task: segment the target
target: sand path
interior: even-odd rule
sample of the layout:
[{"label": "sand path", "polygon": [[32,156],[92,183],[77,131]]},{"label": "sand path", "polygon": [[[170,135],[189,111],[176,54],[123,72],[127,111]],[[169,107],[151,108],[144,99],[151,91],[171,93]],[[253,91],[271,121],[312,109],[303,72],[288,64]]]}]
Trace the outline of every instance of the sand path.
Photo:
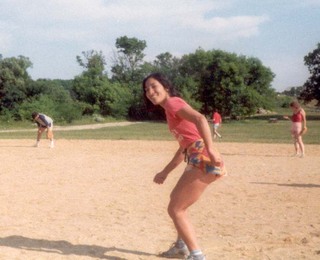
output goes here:
[{"label": "sand path", "polygon": [[[140,122],[132,122],[127,121],[123,122],[106,123],[92,124],[85,125],[65,126],[59,126],[54,125],[54,130],[57,131],[61,131],[80,130],[86,130],[103,128],[108,127],[122,126],[126,126],[134,124],[138,124]],[[17,132],[34,131],[34,129],[12,129],[8,130],[0,130],[0,132]]]},{"label": "sand path", "polygon": [[[155,255],[160,251],[168,248],[175,238],[174,229],[166,212],[169,195],[184,167],[180,165],[170,176],[164,185],[156,185],[152,183],[153,176],[170,160],[177,148],[176,141],[121,141],[99,140],[63,140],[57,140],[55,149],[48,149],[48,140],[43,140],[39,148],[32,147],[34,140],[0,140],[1,171],[0,176],[0,259],[45,259],[83,260],[88,259],[160,259]],[[217,144],[225,159],[229,172],[229,176],[211,185],[198,203],[190,209],[190,216],[196,228],[200,243],[209,260],[220,259],[236,260],[241,259],[286,259],[295,260],[320,258],[320,145],[307,145],[307,156],[303,159],[291,157],[293,145],[281,144],[222,143]]]}]

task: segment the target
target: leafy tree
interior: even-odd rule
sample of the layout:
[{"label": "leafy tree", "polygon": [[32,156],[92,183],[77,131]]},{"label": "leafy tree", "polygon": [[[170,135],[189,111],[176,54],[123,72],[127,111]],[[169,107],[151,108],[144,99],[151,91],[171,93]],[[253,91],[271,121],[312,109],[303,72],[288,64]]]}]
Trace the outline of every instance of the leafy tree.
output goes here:
[{"label": "leafy tree", "polygon": [[245,67],[247,68],[246,72],[246,76],[244,78],[244,84],[249,88],[255,90],[259,95],[259,99],[257,95],[258,104],[255,106],[260,107],[267,109],[271,109],[275,106],[276,93],[275,89],[271,88],[271,84],[275,76],[275,75],[270,68],[264,66],[260,60],[256,58],[251,57],[247,58],[244,55],[239,57],[241,64],[241,60],[244,60]]},{"label": "leafy tree", "polygon": [[265,67],[259,59],[250,57],[251,58],[246,58],[245,56],[241,56],[239,61],[243,64],[245,65],[246,72],[244,79],[244,84],[255,90],[260,94],[266,96],[270,94],[271,94],[270,89],[273,93],[273,91],[270,87],[270,85],[273,80],[275,75],[274,74],[270,69],[270,68]]},{"label": "leafy tree", "polygon": [[30,84],[28,85],[26,93],[28,98],[35,98],[39,97],[43,95],[48,95],[54,101],[64,103],[72,101],[70,94],[70,90],[66,89],[66,85],[68,86],[69,83],[62,83],[66,81],[60,80],[38,79],[38,80],[30,82]]},{"label": "leafy tree", "polygon": [[88,104],[88,109],[86,109],[86,113],[93,113],[97,110],[103,110],[103,103],[100,101],[103,100],[104,86],[108,79],[105,72],[104,73],[106,63],[105,58],[102,53],[92,50],[91,51],[83,52],[82,51],[83,57],[77,56],[77,60],[80,66],[85,69],[81,75],[75,77],[73,83],[72,92],[74,97],[79,101],[84,102]]},{"label": "leafy tree", "polygon": [[154,69],[155,71],[163,73],[165,75],[173,81],[178,77],[179,73],[179,68],[181,64],[180,61],[180,59],[175,57],[171,54],[168,52],[164,52],[166,53],[162,53],[156,56],[156,58],[154,61]]},{"label": "leafy tree", "polygon": [[111,68],[111,72],[113,73],[112,80],[131,85],[132,84],[136,84],[141,82],[143,77],[141,67],[143,63],[143,59],[145,55],[143,52],[146,47],[146,41],[138,39],[134,37],[129,39],[127,36],[123,36],[116,39],[116,43],[117,53],[114,54],[113,61],[113,65]]},{"label": "leafy tree", "polygon": [[97,78],[101,78],[104,76],[104,72],[106,63],[105,58],[102,52],[98,52],[94,50],[91,50],[86,52],[82,52],[83,57],[79,56],[76,57],[77,61],[81,67],[82,67],[86,70],[84,73],[92,78],[92,79]]},{"label": "leafy tree", "polygon": [[305,102],[309,102],[313,100],[314,99],[318,101],[317,105],[320,106],[320,43],[317,43],[317,48],[304,57],[304,61],[306,66],[308,66],[308,69],[311,75],[307,81],[305,82],[303,86],[304,88],[301,94],[300,93],[300,98],[304,100]]},{"label": "leafy tree", "polygon": [[7,109],[12,111],[17,109],[19,105],[25,100],[26,96],[26,91],[27,87],[31,80],[31,79],[27,71],[28,68],[32,67],[32,64],[29,58],[22,56],[18,56],[18,58],[13,57],[4,59],[0,55],[0,111]]},{"label": "leafy tree", "polygon": [[114,84],[109,83],[106,87],[105,100],[105,104],[106,112],[107,110],[111,116],[118,118],[126,118],[128,115],[129,109],[133,102],[132,88],[129,88],[129,87],[125,85],[121,85],[118,83],[112,83]]},{"label": "leafy tree", "polygon": [[106,65],[105,58],[101,52],[92,51],[88,52],[83,52],[84,59],[77,55],[77,62],[86,70],[80,75],[75,78],[73,84],[73,92],[76,99],[87,104],[84,108],[83,112],[86,114],[98,113],[105,116],[112,116],[118,118],[126,117],[134,95],[134,88],[129,88],[127,82],[120,84],[116,82],[110,82],[104,70],[104,66]]},{"label": "leafy tree", "polygon": [[292,87],[288,90],[283,91],[282,94],[287,96],[294,97],[299,97],[301,94],[303,90],[303,89],[302,85],[301,87]]},{"label": "leafy tree", "polygon": [[235,117],[242,116],[254,113],[259,106],[268,107],[275,94],[273,89],[270,88],[270,84],[274,76],[269,68],[265,68],[259,60],[251,58],[249,59],[245,57],[219,50],[205,51],[199,48],[195,53],[183,56],[180,70],[181,76],[185,78],[192,77],[189,81],[194,83],[192,84],[189,83],[188,88],[192,86],[191,92],[194,92],[194,87],[197,86],[197,93],[192,96],[202,103],[202,112],[205,114],[211,114],[213,107],[217,109],[225,116],[230,116]]}]

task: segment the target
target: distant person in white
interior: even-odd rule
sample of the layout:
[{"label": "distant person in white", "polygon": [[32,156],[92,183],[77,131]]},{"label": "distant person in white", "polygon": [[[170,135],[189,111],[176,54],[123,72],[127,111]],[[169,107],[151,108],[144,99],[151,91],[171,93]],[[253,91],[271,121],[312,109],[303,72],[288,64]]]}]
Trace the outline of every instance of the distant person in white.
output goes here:
[{"label": "distant person in white", "polygon": [[32,115],[33,120],[35,121],[38,127],[37,136],[37,140],[35,146],[35,147],[39,147],[39,145],[43,131],[47,131],[47,139],[51,140],[50,141],[50,143],[49,147],[52,148],[54,147],[53,132],[53,119],[46,115],[41,113],[35,112],[33,112]]}]

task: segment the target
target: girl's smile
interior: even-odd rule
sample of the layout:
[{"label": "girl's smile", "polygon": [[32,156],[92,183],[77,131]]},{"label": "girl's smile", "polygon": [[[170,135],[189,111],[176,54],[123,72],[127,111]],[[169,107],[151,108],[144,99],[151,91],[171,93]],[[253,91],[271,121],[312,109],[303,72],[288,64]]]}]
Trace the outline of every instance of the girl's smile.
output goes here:
[{"label": "girl's smile", "polygon": [[162,84],[153,78],[149,78],[146,82],[145,85],[145,89],[146,97],[155,105],[159,105],[163,106],[169,96],[168,91],[164,88]]}]

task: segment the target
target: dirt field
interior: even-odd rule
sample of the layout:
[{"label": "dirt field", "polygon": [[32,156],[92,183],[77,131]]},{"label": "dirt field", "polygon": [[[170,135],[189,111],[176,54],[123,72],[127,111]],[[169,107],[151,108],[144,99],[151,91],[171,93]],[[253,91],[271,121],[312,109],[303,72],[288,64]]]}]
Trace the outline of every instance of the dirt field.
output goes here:
[{"label": "dirt field", "polygon": [[[157,253],[168,248],[175,239],[175,232],[166,211],[170,192],[182,172],[184,165],[175,170],[164,185],[156,185],[152,183],[153,175],[169,161],[177,148],[177,142],[153,141],[86,141],[57,140],[55,149],[48,149],[48,140],[43,140],[39,148],[32,147],[34,140],[0,140],[1,169],[0,176],[0,260],[15,259],[78,259],[158,259]],[[303,159],[290,157],[293,152],[293,145],[251,144],[221,143],[217,144],[224,157],[230,175],[212,184],[198,203],[190,209],[190,216],[196,228],[200,243],[208,260],[221,259],[235,260],[242,259],[286,259],[290,260],[313,259],[320,259],[320,146],[306,145],[307,156]]]}]

